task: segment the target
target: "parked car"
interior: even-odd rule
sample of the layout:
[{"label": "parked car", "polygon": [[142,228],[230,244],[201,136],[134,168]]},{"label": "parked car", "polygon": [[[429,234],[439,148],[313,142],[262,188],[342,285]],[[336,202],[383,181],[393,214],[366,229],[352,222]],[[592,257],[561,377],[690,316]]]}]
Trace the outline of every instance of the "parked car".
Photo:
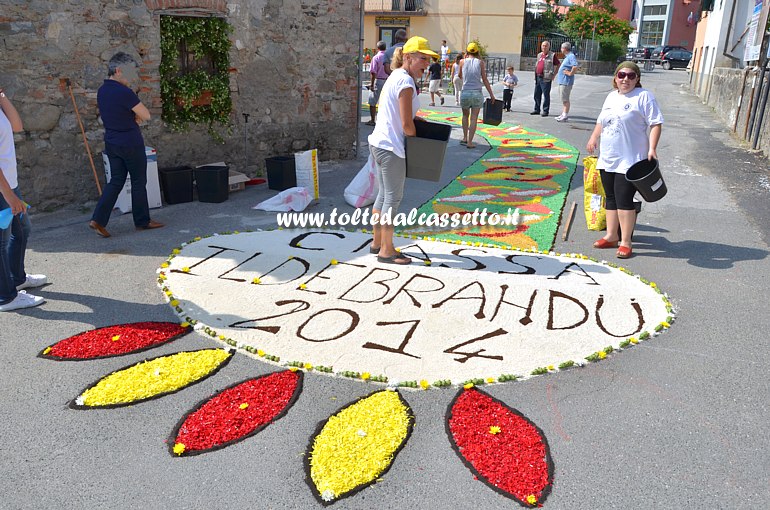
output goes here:
[{"label": "parked car", "polygon": [[681,46],[671,45],[661,45],[653,48],[650,58],[655,61],[656,64],[660,64],[662,60],[662,55],[667,53],[672,50],[683,50],[688,51],[687,49]]},{"label": "parked car", "polygon": [[652,51],[655,47],[649,46],[645,47],[638,47],[634,49],[632,61],[637,62],[641,60],[646,60],[651,58]]},{"label": "parked car", "polygon": [[680,49],[674,49],[663,54],[660,61],[663,68],[666,70],[678,68],[687,68],[692,58],[692,52]]}]

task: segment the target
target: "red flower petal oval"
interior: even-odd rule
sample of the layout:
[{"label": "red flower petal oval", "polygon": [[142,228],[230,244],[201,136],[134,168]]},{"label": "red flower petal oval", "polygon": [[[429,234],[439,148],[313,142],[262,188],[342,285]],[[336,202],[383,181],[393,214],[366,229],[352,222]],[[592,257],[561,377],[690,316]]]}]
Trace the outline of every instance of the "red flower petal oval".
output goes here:
[{"label": "red flower petal oval", "polygon": [[515,500],[523,506],[534,507],[542,504],[551,490],[553,479],[553,466],[546,438],[540,429],[520,413],[474,387],[468,390],[461,390],[450,405],[447,413],[446,426],[451,443],[462,460],[477,477],[496,491]]},{"label": "red flower petal oval", "polygon": [[108,326],[81,333],[62,340],[51,346],[45,348],[38,356],[49,359],[76,361],[98,359],[135,353],[153,348],[178,338],[193,330],[188,324],[184,326],[178,323],[164,322],[140,322],[127,324]]},{"label": "red flower petal oval", "polygon": [[225,447],[255,434],[286,414],[300,394],[302,385],[302,372],[286,370],[247,380],[225,389],[202,403],[183,419],[172,434],[169,443],[169,448],[172,454],[177,456],[198,454]]}]

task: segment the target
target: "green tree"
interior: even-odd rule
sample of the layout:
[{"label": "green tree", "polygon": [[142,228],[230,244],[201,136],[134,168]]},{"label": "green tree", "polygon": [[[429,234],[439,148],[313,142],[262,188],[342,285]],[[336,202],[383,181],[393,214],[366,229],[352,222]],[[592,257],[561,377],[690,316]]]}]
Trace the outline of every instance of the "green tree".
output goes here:
[{"label": "green tree", "polygon": [[617,11],[617,9],[614,5],[614,0],[585,0],[582,4],[582,6],[587,8],[590,10],[598,10],[607,12],[614,15]]},{"label": "green tree", "polygon": [[577,39],[583,39],[604,36],[616,36],[627,40],[633,29],[628,21],[622,20],[615,17],[612,13],[602,10],[593,10],[580,6],[573,6],[569,11],[560,25],[561,29],[570,36]]}]

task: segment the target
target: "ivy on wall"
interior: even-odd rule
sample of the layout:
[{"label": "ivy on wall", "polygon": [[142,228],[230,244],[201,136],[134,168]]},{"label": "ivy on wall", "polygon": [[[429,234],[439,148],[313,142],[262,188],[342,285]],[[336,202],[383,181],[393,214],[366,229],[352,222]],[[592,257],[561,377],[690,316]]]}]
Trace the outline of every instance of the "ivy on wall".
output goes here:
[{"label": "ivy on wall", "polygon": [[213,128],[216,122],[230,130],[230,116],[232,109],[229,84],[229,51],[231,44],[229,37],[232,28],[225,19],[213,17],[206,18],[173,16],[161,16],[161,62],[159,67],[161,96],[163,104],[162,118],[174,131],[186,131],[190,124],[208,124],[209,133],[218,141],[223,141],[222,136]]}]

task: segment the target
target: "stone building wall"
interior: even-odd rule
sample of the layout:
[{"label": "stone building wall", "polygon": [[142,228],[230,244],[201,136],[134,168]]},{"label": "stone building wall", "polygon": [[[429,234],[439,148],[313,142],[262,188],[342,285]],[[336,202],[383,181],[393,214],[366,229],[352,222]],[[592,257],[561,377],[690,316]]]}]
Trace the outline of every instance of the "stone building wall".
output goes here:
[{"label": "stone building wall", "polygon": [[[712,107],[717,115],[729,129],[733,130],[735,136],[749,144],[753,142],[757,127],[748,136],[751,107],[756,107],[755,102],[752,98],[756,92],[756,88],[751,88],[756,79],[756,87],[759,87],[758,73],[748,69],[738,69],[719,67],[714,67],[709,90],[705,99],[708,105]],[[762,125],[759,129],[759,137],[757,149],[762,151],[766,156],[770,158],[770,101],[765,109]]]},{"label": "stone building wall", "polygon": [[[15,135],[21,187],[27,201],[43,211],[98,198],[93,174],[70,92],[70,84],[99,177],[103,180],[101,157],[103,133],[96,104],[96,91],[106,76],[108,59],[119,50],[132,54],[141,64],[141,98],[154,117],[143,129],[146,145],[157,148],[160,166],[195,165],[224,160],[240,171],[253,175],[269,156],[284,155],[310,148],[318,148],[320,159],[345,159],[353,156],[356,127],[357,79],[354,59],[358,52],[358,0],[125,0],[32,0],[26,1],[0,0],[0,82],[23,117],[26,132]],[[230,58],[230,80],[233,105],[232,131],[223,144],[215,142],[202,125],[182,133],[171,132],[161,120],[160,75],[160,15],[213,15],[225,17],[232,27]],[[244,113],[250,116],[246,125]]]}]

